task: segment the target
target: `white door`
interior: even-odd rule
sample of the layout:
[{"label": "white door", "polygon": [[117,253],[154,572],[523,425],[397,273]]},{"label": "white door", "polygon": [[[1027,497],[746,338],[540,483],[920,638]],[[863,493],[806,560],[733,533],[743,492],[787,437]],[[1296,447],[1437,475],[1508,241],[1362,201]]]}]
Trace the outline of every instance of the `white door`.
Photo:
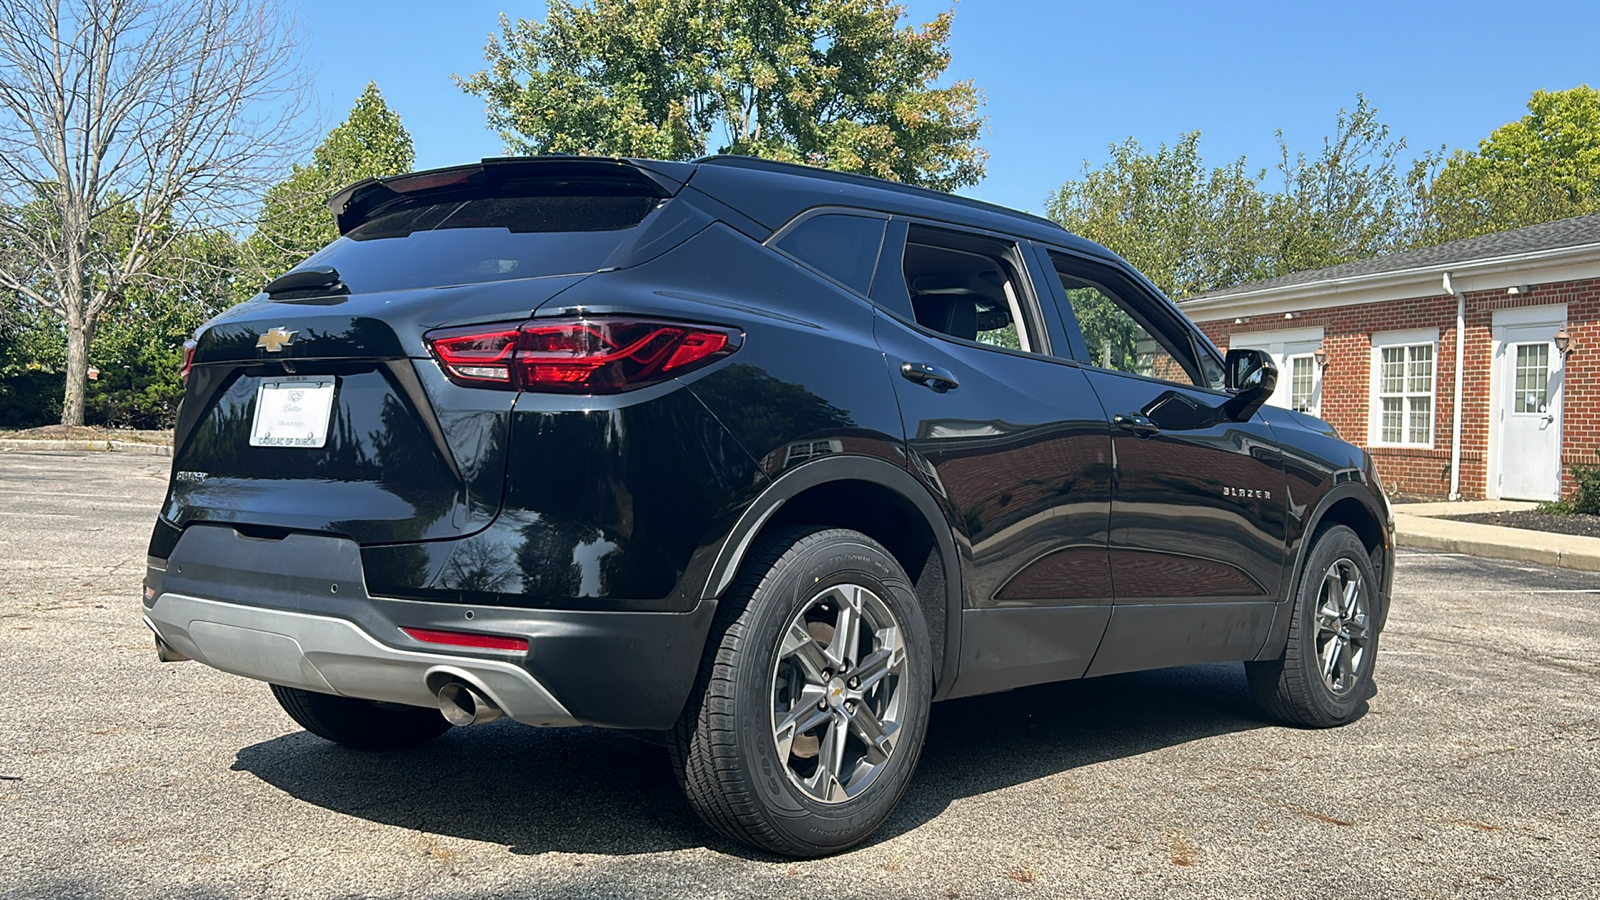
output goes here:
[{"label": "white door", "polygon": [[1506,499],[1556,500],[1560,492],[1562,364],[1552,338],[1558,326],[1505,327],[1497,361],[1500,384],[1498,417],[1500,462],[1499,496]]}]

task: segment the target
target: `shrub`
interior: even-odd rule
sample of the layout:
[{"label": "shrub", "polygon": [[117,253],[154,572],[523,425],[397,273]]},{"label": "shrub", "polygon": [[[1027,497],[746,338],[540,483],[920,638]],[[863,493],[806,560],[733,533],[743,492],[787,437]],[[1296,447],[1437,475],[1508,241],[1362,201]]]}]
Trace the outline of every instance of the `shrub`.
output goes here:
[{"label": "shrub", "polygon": [[1574,514],[1600,515],[1600,465],[1589,465],[1575,464],[1570,468],[1575,488],[1569,500]]}]

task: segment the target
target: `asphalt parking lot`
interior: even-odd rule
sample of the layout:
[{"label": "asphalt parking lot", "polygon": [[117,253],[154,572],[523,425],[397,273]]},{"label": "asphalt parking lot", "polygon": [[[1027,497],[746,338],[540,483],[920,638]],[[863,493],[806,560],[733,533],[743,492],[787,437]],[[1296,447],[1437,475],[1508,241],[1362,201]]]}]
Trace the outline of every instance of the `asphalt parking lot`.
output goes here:
[{"label": "asphalt parking lot", "polygon": [[936,706],[920,769],[902,806],[870,844],[829,860],[797,862],[761,856],[716,838],[687,810],[659,749],[599,729],[538,730],[507,723],[456,730],[418,752],[360,755],[304,735],[277,707],[264,686],[192,664],[158,664],[137,610],[145,543],[165,482],[168,459],[127,455],[1,452],[0,466],[0,897],[830,897],[1600,897],[1600,575],[1405,551],[1378,663],[1379,693],[1365,719],[1339,731],[1309,732],[1268,724],[1249,707],[1240,666],[1205,666],[1047,686]]}]

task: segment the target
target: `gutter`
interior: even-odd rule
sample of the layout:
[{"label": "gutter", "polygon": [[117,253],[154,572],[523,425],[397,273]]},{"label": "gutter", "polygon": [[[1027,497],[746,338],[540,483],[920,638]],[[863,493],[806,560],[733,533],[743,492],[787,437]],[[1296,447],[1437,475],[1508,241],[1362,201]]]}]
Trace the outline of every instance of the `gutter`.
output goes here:
[{"label": "gutter", "polygon": [[1445,293],[1453,295],[1457,303],[1456,314],[1454,387],[1449,501],[1460,500],[1460,472],[1462,427],[1464,347],[1465,327],[1465,295],[1454,287],[1450,271],[1445,271],[1442,276],[1442,287]]},{"label": "gutter", "polygon": [[1250,315],[1247,307],[1253,303],[1291,300],[1303,297],[1325,296],[1363,288],[1389,286],[1421,282],[1431,276],[1493,274],[1516,270],[1533,265],[1600,258],[1600,243],[1585,244],[1502,256],[1428,265],[1376,273],[1327,278],[1301,283],[1243,290],[1219,295],[1201,295],[1180,301],[1178,305],[1190,318],[1196,318],[1213,309],[1227,309],[1229,314]]}]

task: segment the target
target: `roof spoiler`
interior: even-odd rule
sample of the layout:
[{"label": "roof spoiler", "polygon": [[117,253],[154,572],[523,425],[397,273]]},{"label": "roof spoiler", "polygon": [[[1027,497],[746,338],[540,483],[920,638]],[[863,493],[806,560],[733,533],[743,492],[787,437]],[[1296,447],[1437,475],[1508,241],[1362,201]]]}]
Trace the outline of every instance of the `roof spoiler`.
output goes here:
[{"label": "roof spoiler", "polygon": [[476,163],[382,178],[369,178],[348,187],[331,197],[329,203],[340,234],[346,234],[367,220],[375,210],[401,197],[455,189],[472,188],[489,191],[508,182],[606,180],[624,182],[665,199],[676,194],[688,180],[694,168],[691,164],[635,159],[564,156],[539,156],[533,157],[489,158]]}]

